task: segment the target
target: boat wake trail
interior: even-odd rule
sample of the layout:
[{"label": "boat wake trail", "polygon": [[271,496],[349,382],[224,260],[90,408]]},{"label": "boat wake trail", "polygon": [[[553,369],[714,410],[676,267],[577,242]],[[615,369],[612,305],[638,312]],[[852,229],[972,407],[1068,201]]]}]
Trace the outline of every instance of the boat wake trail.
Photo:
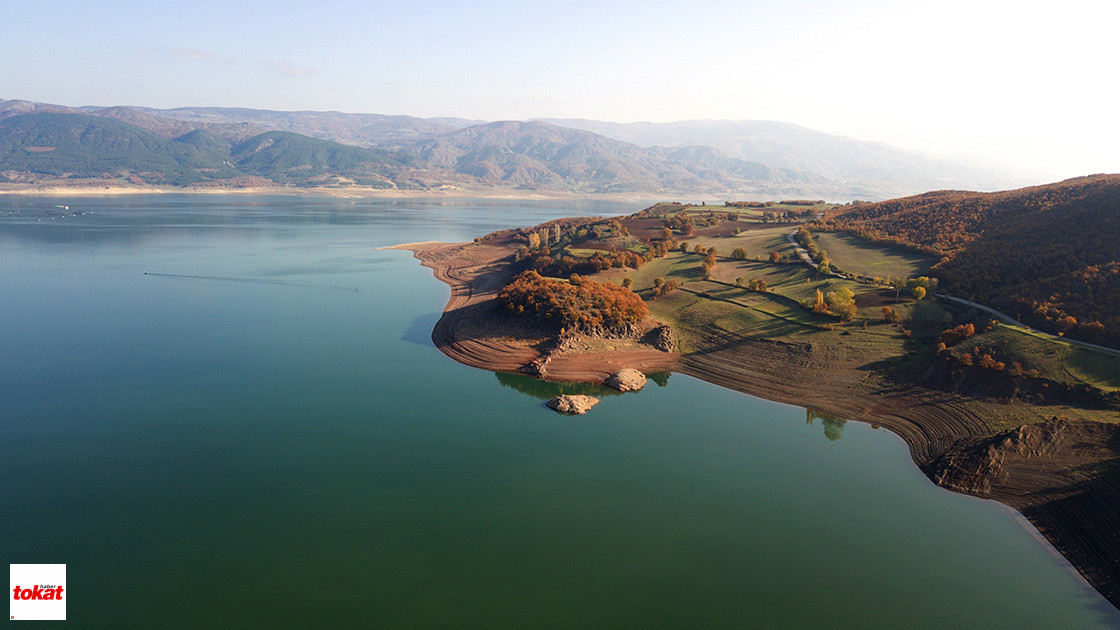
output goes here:
[{"label": "boat wake trail", "polygon": [[360,294],[360,290],[356,287],[321,285],[288,281],[253,278],[226,277],[214,276],[158,273],[152,272],[144,272],[144,275],[155,277],[201,280],[234,282],[277,285],[352,292]]}]

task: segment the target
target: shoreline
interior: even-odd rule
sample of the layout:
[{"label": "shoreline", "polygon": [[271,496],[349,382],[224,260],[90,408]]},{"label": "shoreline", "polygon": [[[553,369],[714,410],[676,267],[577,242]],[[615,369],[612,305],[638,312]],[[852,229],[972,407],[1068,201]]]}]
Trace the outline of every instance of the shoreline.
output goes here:
[{"label": "shoreline", "polygon": [[324,187],[300,188],[285,186],[220,187],[196,186],[183,186],[82,185],[72,186],[48,184],[22,184],[0,183],[0,196],[85,197],[116,197],[140,195],[165,195],[174,194],[197,195],[245,195],[374,199],[450,199],[541,200],[597,200],[627,202],[644,202],[656,197],[656,193],[582,193],[559,191],[448,188],[444,189],[410,190],[361,187],[330,188]]},{"label": "shoreline", "polygon": [[[1114,607],[1120,605],[1120,487],[1102,478],[1074,479],[1064,469],[1069,462],[1054,454],[1090,443],[1103,445],[1094,452],[1076,453],[1094,462],[1113,455],[1104,445],[1120,439],[1119,427],[1102,423],[1050,421],[993,436],[973,400],[956,393],[877,381],[861,367],[859,357],[832,356],[826,348],[762,339],[729,339],[712,333],[707,340],[708,350],[687,355],[655,351],[660,357],[605,351],[552,359],[545,379],[564,381],[600,382],[610,372],[628,366],[644,371],[675,371],[750,395],[888,429],[906,442],[915,465],[934,483],[949,490],[998,501],[1018,513],[1050,546]],[[442,353],[465,365],[496,372],[523,372],[522,367],[540,357],[525,333],[493,325],[493,297],[511,276],[497,261],[511,252],[490,244],[429,242],[397,245],[387,249],[406,249],[452,290],[450,298],[431,336]]]}]

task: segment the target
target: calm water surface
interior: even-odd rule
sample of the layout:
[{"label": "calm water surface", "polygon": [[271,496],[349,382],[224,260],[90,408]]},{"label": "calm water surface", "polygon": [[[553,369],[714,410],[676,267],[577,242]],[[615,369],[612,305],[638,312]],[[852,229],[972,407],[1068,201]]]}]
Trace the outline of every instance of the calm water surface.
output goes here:
[{"label": "calm water surface", "polygon": [[632,212],[642,205],[163,196],[119,199],[0,199],[0,549],[8,562],[67,563],[70,627],[456,626],[922,628],[1092,628],[1117,626],[1118,615],[1000,505],[936,489],[916,470],[899,438],[867,425],[815,417],[804,409],[760,400],[677,374],[638,393],[609,396],[586,417],[559,417],[541,404],[558,386],[462,367],[437,352],[428,336],[450,292],[406,252],[374,250],[394,243],[425,240],[459,241],[512,225],[530,225],[559,216]]}]

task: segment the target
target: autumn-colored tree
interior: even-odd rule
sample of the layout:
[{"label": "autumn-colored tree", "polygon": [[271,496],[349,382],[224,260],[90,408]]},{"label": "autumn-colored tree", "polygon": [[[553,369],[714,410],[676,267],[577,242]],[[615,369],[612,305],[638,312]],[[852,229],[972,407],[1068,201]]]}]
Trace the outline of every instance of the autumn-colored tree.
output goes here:
[{"label": "autumn-colored tree", "polygon": [[741,247],[732,250],[731,255],[732,259],[742,260],[747,258],[747,254],[745,249]]},{"label": "autumn-colored tree", "polygon": [[855,316],[857,312],[857,308],[854,301],[854,293],[849,289],[844,286],[836,290],[828,292],[824,298],[830,312],[839,317],[844,321],[851,321]]},{"label": "autumn-colored tree", "polygon": [[816,298],[811,310],[816,313],[820,314],[824,314],[828,312],[827,306],[823,292],[819,288],[816,291]]},{"label": "autumn-colored tree", "polygon": [[772,251],[769,255],[769,263],[779,263],[781,260],[781,254],[776,251]]},{"label": "autumn-colored tree", "polygon": [[530,270],[521,273],[499,292],[498,299],[511,312],[521,314],[532,314],[540,321],[565,330],[578,330],[619,332],[629,330],[631,326],[648,315],[648,309],[640,298],[627,288],[583,279],[578,285],[546,279],[534,271]]}]

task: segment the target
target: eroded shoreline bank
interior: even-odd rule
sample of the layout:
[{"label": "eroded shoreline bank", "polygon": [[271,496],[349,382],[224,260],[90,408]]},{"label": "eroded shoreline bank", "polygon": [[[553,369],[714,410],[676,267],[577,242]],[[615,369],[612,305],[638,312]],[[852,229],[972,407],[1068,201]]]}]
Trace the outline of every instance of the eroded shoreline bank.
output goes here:
[{"label": "eroded shoreline bank", "polygon": [[[625,344],[591,346],[551,358],[547,375],[550,380],[600,382],[610,373],[626,366],[646,372],[675,371],[744,393],[886,428],[905,440],[915,464],[935,483],[952,490],[999,501],[1018,511],[1111,603],[1120,608],[1120,488],[1108,476],[1071,475],[1071,467],[1096,465],[1115,457],[1109,445],[1120,439],[1116,425],[1055,420],[994,436],[971,398],[950,392],[885,382],[861,364],[861,357],[830,352],[827,346],[810,343],[800,344],[711,334],[703,350],[685,355]],[[484,243],[449,244],[428,242],[394,246],[409,251],[451,289],[451,296],[431,335],[441,352],[462,364],[491,371],[518,372],[541,355],[533,346],[540,343],[539,332],[511,325],[496,312],[495,295],[513,273],[501,261],[511,253],[505,248]]]}]

